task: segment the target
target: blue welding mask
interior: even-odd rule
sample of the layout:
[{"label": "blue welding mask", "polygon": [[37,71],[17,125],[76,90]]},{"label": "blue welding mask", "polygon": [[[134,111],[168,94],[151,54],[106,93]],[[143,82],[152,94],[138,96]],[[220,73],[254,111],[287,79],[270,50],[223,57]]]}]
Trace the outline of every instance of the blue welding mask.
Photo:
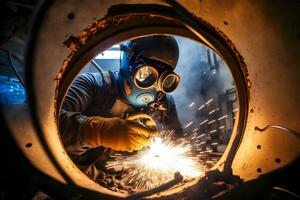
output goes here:
[{"label": "blue welding mask", "polygon": [[[118,79],[122,98],[135,107],[143,108],[157,100],[162,98],[164,94],[174,91],[177,87],[180,81],[180,77],[174,71],[178,61],[179,51],[176,40],[170,36],[163,36],[154,36],[144,37],[129,41],[121,45],[120,73]],[[159,94],[160,98],[157,98]]]}]

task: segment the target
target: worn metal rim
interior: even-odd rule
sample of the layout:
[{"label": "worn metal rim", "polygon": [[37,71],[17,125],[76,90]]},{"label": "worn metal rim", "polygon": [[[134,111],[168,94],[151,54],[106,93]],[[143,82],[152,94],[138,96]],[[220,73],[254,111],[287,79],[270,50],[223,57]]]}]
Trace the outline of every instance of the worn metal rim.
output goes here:
[{"label": "worn metal rim", "polygon": [[[145,24],[141,24],[137,27],[128,30],[128,27],[125,27],[126,31],[115,30],[115,34],[112,38],[112,33],[107,33],[103,32],[94,36],[91,41],[72,56],[71,61],[68,68],[63,72],[62,77],[58,82],[57,89],[58,94],[55,107],[58,112],[63,95],[68,88],[73,79],[86,62],[92,58],[93,53],[96,48],[98,52],[104,50],[113,44],[139,36],[150,35],[155,31],[155,34],[172,34],[190,38],[209,46],[213,46],[215,51],[222,57],[229,67],[237,84],[237,88],[240,108],[237,121],[234,128],[233,134],[231,137],[231,145],[228,144],[227,149],[231,149],[224,162],[227,163],[228,169],[229,169],[236,151],[241,140],[244,129],[247,116],[248,104],[248,96],[245,66],[242,67],[243,62],[240,56],[226,37],[218,32],[211,26],[208,23],[201,20],[199,21],[200,29],[203,28],[202,35],[212,44],[207,44],[192,34],[190,30],[184,28],[185,22],[182,20],[170,10],[170,12],[163,13],[152,11],[139,13],[140,15],[149,16],[150,14],[159,16],[163,20],[168,19],[176,23],[170,26],[146,26]],[[31,104],[32,114],[37,128],[42,126],[39,122],[37,113],[35,112],[37,99],[32,95]],[[35,93],[34,81],[29,80],[29,91],[33,94]],[[42,129],[38,128],[37,131],[40,137],[41,141],[43,141],[44,134],[42,133]],[[34,74],[34,68],[28,72],[28,77],[33,77],[30,75]],[[65,173],[66,180],[70,180]],[[50,157],[52,152],[47,152]],[[178,27],[178,23],[184,25]],[[45,142],[43,147],[47,149]],[[63,170],[60,170],[61,174],[64,174]],[[59,170],[59,165],[57,162],[57,167]],[[118,37],[118,39],[113,39],[114,37]],[[52,159],[55,164],[56,161]]]},{"label": "worn metal rim", "polygon": [[[150,14],[155,15],[163,20],[165,20],[170,23],[169,27],[156,26],[152,24],[143,24],[142,26],[125,28],[124,30],[118,30],[109,36],[106,36],[105,30],[92,36],[91,41],[83,47],[78,50],[71,58],[68,69],[63,78],[62,84],[58,85],[59,90],[58,95],[57,108],[59,109],[64,95],[75,76],[85,65],[90,60],[96,55],[95,52],[101,52],[113,45],[132,38],[154,34],[167,34],[185,37],[196,41],[210,48],[213,47],[213,49],[227,64],[230,69],[234,79],[237,84],[237,90],[239,102],[239,112],[237,122],[235,125],[231,139],[232,143],[225,147],[230,150],[226,158],[220,159],[216,166],[224,164],[225,173],[231,174],[231,164],[241,139],[244,128],[247,115],[248,105],[248,95],[245,76],[244,72],[241,68],[240,57],[236,58],[233,54],[232,49],[232,44],[224,43],[224,37],[210,27],[205,27],[212,32],[208,32],[202,31],[201,33],[205,39],[207,39],[210,43],[206,43],[195,35],[188,29],[184,26],[185,24],[183,21],[172,18],[175,16],[155,13],[133,13],[137,16],[144,17]],[[181,28],[178,24],[182,24]],[[205,26],[208,24],[203,24],[201,25]]]}]

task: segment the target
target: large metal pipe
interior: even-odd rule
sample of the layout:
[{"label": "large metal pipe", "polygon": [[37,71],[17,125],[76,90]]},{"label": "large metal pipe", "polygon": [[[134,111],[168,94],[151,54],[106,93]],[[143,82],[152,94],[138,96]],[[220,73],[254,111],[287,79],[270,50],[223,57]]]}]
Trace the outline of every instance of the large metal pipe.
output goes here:
[{"label": "large metal pipe", "polygon": [[[79,170],[69,158],[61,142],[57,127],[57,111],[62,97],[56,95],[58,91],[65,91],[80,68],[99,51],[106,49],[113,44],[136,36],[157,33],[183,35],[199,41],[214,49],[227,61],[237,83],[240,107],[239,121],[234,130],[234,134],[224,155],[214,168],[223,171],[229,170],[245,181],[257,179],[261,175],[271,172],[287,165],[300,156],[299,139],[293,135],[279,129],[270,129],[260,133],[256,127],[262,128],[270,124],[278,124],[294,130],[299,133],[300,129],[299,116],[300,88],[300,57],[296,55],[300,49],[300,21],[299,4],[296,0],[286,4],[282,2],[252,1],[248,0],[242,1],[188,1],[184,0],[178,1],[188,11],[198,18],[198,23],[189,20],[175,11],[163,13],[165,7],[159,7],[156,11],[156,16],[161,17],[161,23],[136,18],[135,24],[129,17],[121,20],[129,20],[127,24],[118,24],[116,20],[103,25],[103,32],[90,41],[70,58],[72,63],[65,69],[63,63],[68,57],[71,51],[63,45],[68,36],[77,36],[95,19],[103,19],[111,6],[126,3],[127,5],[111,11],[115,15],[126,16],[131,4],[141,4],[136,1],[111,1],[101,0],[79,1],[67,0],[65,1],[45,1],[38,12],[33,26],[27,61],[27,74],[31,104],[30,109],[31,115],[25,117],[28,121],[24,135],[17,134],[18,128],[12,126],[15,139],[26,156],[36,168],[59,182],[64,184],[71,183],[83,188],[89,189],[113,198],[125,196],[101,187],[92,181]],[[150,16],[149,4],[139,8],[141,14]],[[147,1],[142,4],[150,3],[165,6],[170,10],[170,5],[161,1]],[[32,147],[25,147],[30,143]],[[169,196],[172,192],[164,194]],[[177,190],[172,193],[181,192]]]}]

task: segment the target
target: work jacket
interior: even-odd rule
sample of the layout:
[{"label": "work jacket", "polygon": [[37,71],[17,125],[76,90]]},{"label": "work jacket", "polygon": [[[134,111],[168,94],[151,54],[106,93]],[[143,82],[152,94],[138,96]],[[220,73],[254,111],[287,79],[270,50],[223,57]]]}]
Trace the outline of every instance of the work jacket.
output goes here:
[{"label": "work jacket", "polygon": [[[82,139],[83,131],[86,121],[89,116],[112,117],[121,116],[129,110],[132,112],[139,112],[139,110],[125,103],[121,97],[117,81],[118,73],[109,72],[89,73],[84,73],[77,76],[67,93],[64,100],[60,114],[59,124],[62,140],[68,153],[73,154],[82,154],[91,148],[85,144]],[[161,118],[154,118],[155,121],[165,129],[173,129],[178,137],[182,135],[182,130],[180,122],[178,118],[175,103],[173,97],[167,94],[162,100],[162,101],[166,106],[165,116],[163,122]]]}]

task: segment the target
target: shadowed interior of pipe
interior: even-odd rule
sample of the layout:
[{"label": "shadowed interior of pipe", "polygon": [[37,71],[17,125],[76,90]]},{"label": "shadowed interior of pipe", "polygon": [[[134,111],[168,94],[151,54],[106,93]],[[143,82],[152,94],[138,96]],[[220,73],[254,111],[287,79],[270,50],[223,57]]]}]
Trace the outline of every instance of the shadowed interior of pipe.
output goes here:
[{"label": "shadowed interior of pipe", "polygon": [[[120,63],[121,46],[128,41],[138,37],[147,37],[155,35],[172,35],[176,40],[179,47],[179,59],[175,71],[181,78],[178,88],[171,94],[174,99],[178,115],[184,135],[180,138],[174,137],[173,130],[165,128],[164,124],[157,120],[159,135],[158,139],[153,139],[149,146],[137,151],[129,153],[102,147],[89,149],[79,156],[74,154],[66,149],[74,163],[88,176],[98,184],[113,191],[125,194],[144,195],[150,195],[162,191],[170,194],[181,191],[198,183],[207,171],[222,167],[226,172],[226,162],[231,162],[241,137],[246,109],[247,98],[244,75],[240,65],[243,63],[238,53],[234,54],[229,50],[233,45],[225,42],[224,35],[219,34],[206,23],[201,25],[212,32],[199,33],[210,43],[206,43],[196,36],[179,21],[157,15],[125,15],[108,17],[90,25],[77,37],[71,36],[65,41],[65,45],[71,50],[71,54],[66,58],[58,75],[57,100],[57,114],[58,119],[61,112],[61,107],[72,83],[76,77],[89,73],[102,74],[109,71],[114,71],[118,74]],[[112,25],[119,21],[122,26],[118,27]],[[104,112],[98,116],[104,117],[108,115]],[[104,93],[103,97],[108,98],[109,94]],[[181,178],[176,178],[175,174],[179,174]]]}]

